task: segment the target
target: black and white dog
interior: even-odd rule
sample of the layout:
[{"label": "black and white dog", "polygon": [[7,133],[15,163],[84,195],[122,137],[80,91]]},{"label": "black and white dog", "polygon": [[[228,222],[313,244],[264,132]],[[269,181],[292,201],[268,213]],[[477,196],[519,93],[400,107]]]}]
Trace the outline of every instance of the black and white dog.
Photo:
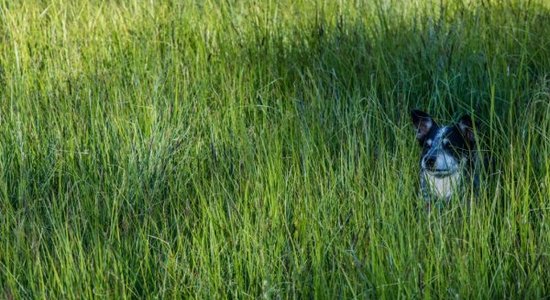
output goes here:
[{"label": "black and white dog", "polygon": [[477,172],[478,158],[472,120],[468,115],[462,116],[457,123],[445,126],[439,126],[428,113],[417,110],[411,110],[412,121],[416,129],[416,137],[422,148],[422,153],[420,161],[420,182],[422,194],[429,209],[435,203],[445,204],[455,195],[462,195],[471,187],[477,188],[478,177]]}]

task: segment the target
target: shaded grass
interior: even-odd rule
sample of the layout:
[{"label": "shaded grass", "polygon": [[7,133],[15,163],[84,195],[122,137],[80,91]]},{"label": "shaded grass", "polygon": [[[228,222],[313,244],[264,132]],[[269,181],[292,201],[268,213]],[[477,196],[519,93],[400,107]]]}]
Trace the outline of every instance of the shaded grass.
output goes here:
[{"label": "shaded grass", "polygon": [[[540,298],[548,295],[548,196],[550,191],[549,46],[550,14],[544,2],[515,2],[478,4],[458,1],[422,5],[385,2],[223,2],[85,2],[26,2],[0,4],[0,98],[0,292],[5,298],[148,297],[360,298],[389,297]],[[484,176],[483,190],[470,210],[458,202],[441,214],[426,215],[418,198],[417,149],[409,122],[409,108],[422,107],[445,121],[468,111],[479,123],[483,152],[491,148],[496,167]]]}]

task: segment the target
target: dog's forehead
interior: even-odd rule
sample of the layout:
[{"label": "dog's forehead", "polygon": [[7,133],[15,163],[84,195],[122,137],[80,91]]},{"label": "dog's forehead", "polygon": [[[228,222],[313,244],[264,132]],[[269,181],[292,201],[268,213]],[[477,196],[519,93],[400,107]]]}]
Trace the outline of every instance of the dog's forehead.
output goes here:
[{"label": "dog's forehead", "polygon": [[426,140],[430,142],[423,147],[433,148],[434,147],[441,147],[445,141],[446,141],[455,146],[462,147],[464,143],[464,138],[457,127],[452,125],[447,126],[442,126],[434,129],[427,135]]},{"label": "dog's forehead", "polygon": [[446,137],[449,133],[449,127],[447,126],[441,126],[443,127],[438,127],[433,130],[429,133],[428,139],[430,139],[433,141],[441,140],[442,139]]},{"label": "dog's forehead", "polygon": [[439,128],[437,133],[435,137],[435,139],[442,139],[446,138],[449,132],[449,128],[448,126],[444,126],[444,127]]}]

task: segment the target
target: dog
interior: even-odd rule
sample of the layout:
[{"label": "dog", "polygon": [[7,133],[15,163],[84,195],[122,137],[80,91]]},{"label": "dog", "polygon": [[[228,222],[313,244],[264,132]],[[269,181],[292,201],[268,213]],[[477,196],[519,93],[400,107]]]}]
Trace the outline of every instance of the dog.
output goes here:
[{"label": "dog", "polygon": [[420,110],[411,110],[412,122],[416,130],[416,138],[422,148],[422,152],[420,160],[420,188],[428,209],[434,204],[443,205],[447,204],[453,197],[464,196],[472,186],[476,191],[478,183],[477,167],[478,163],[478,155],[476,149],[476,141],[472,119],[469,115],[464,115],[454,124],[443,126],[438,125],[430,115]]}]

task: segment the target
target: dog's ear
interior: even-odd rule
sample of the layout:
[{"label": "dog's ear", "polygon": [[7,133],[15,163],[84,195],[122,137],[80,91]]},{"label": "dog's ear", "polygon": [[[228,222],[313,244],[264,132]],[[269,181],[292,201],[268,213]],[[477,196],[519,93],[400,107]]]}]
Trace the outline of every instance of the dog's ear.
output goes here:
[{"label": "dog's ear", "polygon": [[475,141],[475,137],[473,127],[473,122],[470,116],[468,115],[463,115],[459,120],[457,124],[460,131],[462,135],[469,143],[473,144]]},{"label": "dog's ear", "polygon": [[424,140],[424,139],[430,131],[432,127],[436,125],[434,121],[430,115],[422,111],[418,110],[412,110],[411,113],[412,121],[416,129],[416,138],[420,141]]}]

